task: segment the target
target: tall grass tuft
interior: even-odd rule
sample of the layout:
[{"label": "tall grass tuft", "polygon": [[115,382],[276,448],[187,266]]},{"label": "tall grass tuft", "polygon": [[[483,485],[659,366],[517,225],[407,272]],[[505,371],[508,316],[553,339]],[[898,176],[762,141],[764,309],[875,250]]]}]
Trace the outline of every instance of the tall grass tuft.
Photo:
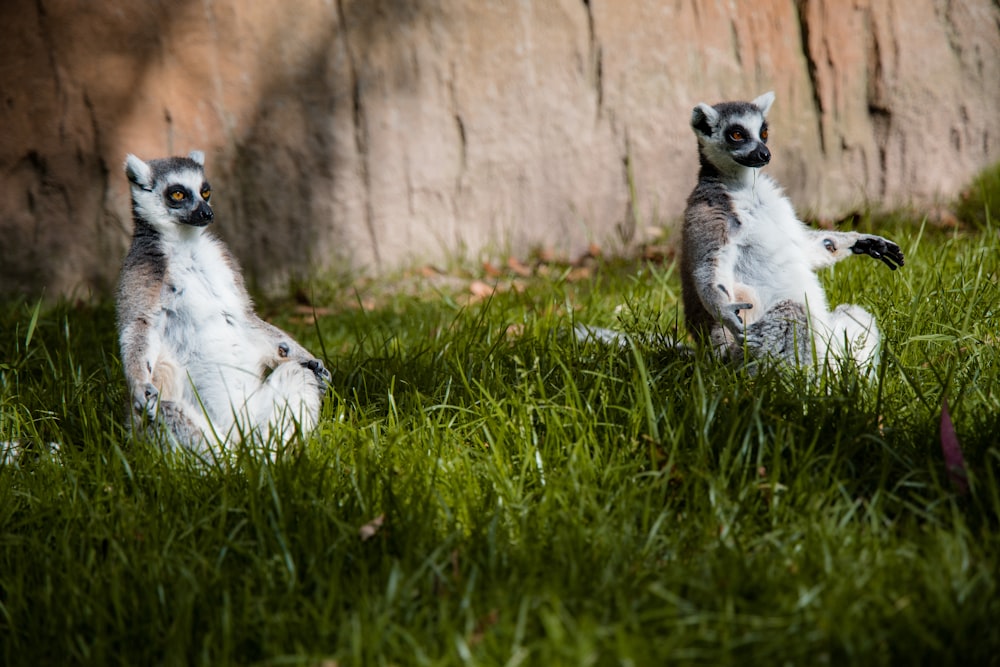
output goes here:
[{"label": "tall grass tuft", "polygon": [[[311,665],[854,664],[996,664],[1000,649],[1000,351],[1000,252],[991,220],[983,230],[940,232],[913,224],[881,231],[905,248],[907,264],[895,273],[862,257],[841,264],[824,277],[833,303],[858,302],[876,314],[885,338],[882,367],[872,380],[849,370],[820,380],[771,368],[752,376],[656,341],[684,335],[676,274],[670,265],[606,260],[582,278],[569,270],[498,279],[502,288],[478,301],[450,282],[415,295],[369,285],[366,298],[318,309],[315,323],[277,303],[269,311],[312,350],[323,350],[335,378],[317,433],[271,462],[246,451],[208,466],[128,438],[122,426],[125,395],[110,303],[89,307],[19,301],[0,306],[0,441],[17,441],[24,450],[0,468],[0,659],[5,664]],[[969,489],[963,496],[950,481],[938,436],[945,399],[965,458]],[[576,322],[645,334],[624,347],[579,341],[571,333]]]}]

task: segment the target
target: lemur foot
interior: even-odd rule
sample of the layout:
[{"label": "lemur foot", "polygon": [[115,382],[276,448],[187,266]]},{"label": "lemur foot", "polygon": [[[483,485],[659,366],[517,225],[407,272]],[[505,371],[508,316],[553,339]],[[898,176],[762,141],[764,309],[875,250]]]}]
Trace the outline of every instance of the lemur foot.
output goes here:
[{"label": "lemur foot", "polygon": [[871,235],[864,235],[851,247],[851,251],[855,254],[867,254],[876,259],[880,260],[888,266],[891,270],[895,270],[900,266],[904,266],[904,258],[903,253],[898,245],[882,237]]}]

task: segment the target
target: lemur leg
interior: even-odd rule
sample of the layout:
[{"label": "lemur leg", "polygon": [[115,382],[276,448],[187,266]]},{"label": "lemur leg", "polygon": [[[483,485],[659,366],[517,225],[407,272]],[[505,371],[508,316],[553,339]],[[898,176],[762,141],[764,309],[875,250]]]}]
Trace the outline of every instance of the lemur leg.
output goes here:
[{"label": "lemur leg", "polygon": [[880,334],[873,315],[860,306],[845,304],[837,307],[829,316],[829,347],[832,355],[846,359],[853,359],[862,370],[876,367],[879,363]]},{"label": "lemur leg", "polygon": [[807,365],[812,361],[813,345],[809,316],[804,305],[791,300],[783,300],[774,305],[755,322],[747,327],[744,338],[745,347],[737,345],[734,349],[734,356],[738,362],[746,362],[745,353],[754,359],[773,358],[795,365]]},{"label": "lemur leg", "polygon": [[328,386],[319,370],[326,372],[318,361],[302,362],[290,361],[279,364],[269,376],[246,402],[245,413],[249,423],[241,423],[240,427],[258,432],[264,440],[276,435],[281,441],[286,441],[299,429],[306,433],[314,428],[318,421],[322,398]]},{"label": "lemur leg", "polygon": [[874,258],[879,259],[893,270],[904,264],[903,254],[898,245],[880,236],[850,232],[840,232],[813,230],[808,233],[808,245],[802,250],[809,259],[813,269],[828,267],[850,256],[857,254],[867,254]]},{"label": "lemur leg", "polygon": [[167,429],[172,444],[197,453],[203,453],[209,449],[208,443],[214,439],[211,427],[199,409],[188,406],[178,401],[160,401],[156,420]]}]

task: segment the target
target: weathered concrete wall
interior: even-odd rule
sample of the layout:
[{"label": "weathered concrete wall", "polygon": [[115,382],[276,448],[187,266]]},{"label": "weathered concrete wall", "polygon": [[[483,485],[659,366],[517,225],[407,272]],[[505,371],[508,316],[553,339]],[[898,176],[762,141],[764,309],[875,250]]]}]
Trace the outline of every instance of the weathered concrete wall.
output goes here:
[{"label": "weathered concrete wall", "polygon": [[589,244],[629,235],[634,209],[643,223],[676,221],[694,181],[697,160],[687,118],[696,102],[751,97],[773,88],[771,173],[781,180],[802,212],[833,218],[872,201],[886,205],[921,204],[952,197],[979,169],[1000,159],[1000,6],[993,0],[761,0],[750,2],[686,0],[300,0],[290,3],[202,0],[88,3],[69,0],[13,0],[0,5],[5,34],[0,53],[0,291],[63,293],[105,289],[113,283],[132,228],[122,163],[126,151],[148,158],[205,149],[220,234],[230,242],[254,280],[265,287],[307,270],[376,271],[499,247],[518,252],[543,244],[572,253]]}]

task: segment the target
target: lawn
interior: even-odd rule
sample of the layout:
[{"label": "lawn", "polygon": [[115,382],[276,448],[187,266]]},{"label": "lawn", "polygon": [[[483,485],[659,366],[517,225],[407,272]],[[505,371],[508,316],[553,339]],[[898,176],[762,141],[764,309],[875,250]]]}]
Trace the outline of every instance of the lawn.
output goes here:
[{"label": "lawn", "polygon": [[[668,336],[685,337],[676,272],[669,259],[591,259],[580,264],[519,261],[496,268],[421,272],[347,285],[331,280],[300,286],[298,299],[265,301],[261,312],[323,356],[335,377],[318,432],[272,461],[244,453],[209,466],[129,439],[121,425],[125,401],[111,302],[44,304],[23,300],[0,305],[0,441],[59,442],[58,454],[34,450],[0,467],[0,660],[7,665],[661,665],[1000,665],[1000,240],[988,217],[985,224],[941,230],[912,219],[894,219],[877,228],[903,246],[907,265],[894,273],[867,257],[851,258],[823,276],[833,303],[857,302],[876,314],[886,342],[878,377],[813,377],[770,369],[752,376],[662,343]],[[945,398],[966,463],[967,486],[948,476],[939,436]],[[570,333],[575,322],[643,333],[624,347],[578,342]]]}]

